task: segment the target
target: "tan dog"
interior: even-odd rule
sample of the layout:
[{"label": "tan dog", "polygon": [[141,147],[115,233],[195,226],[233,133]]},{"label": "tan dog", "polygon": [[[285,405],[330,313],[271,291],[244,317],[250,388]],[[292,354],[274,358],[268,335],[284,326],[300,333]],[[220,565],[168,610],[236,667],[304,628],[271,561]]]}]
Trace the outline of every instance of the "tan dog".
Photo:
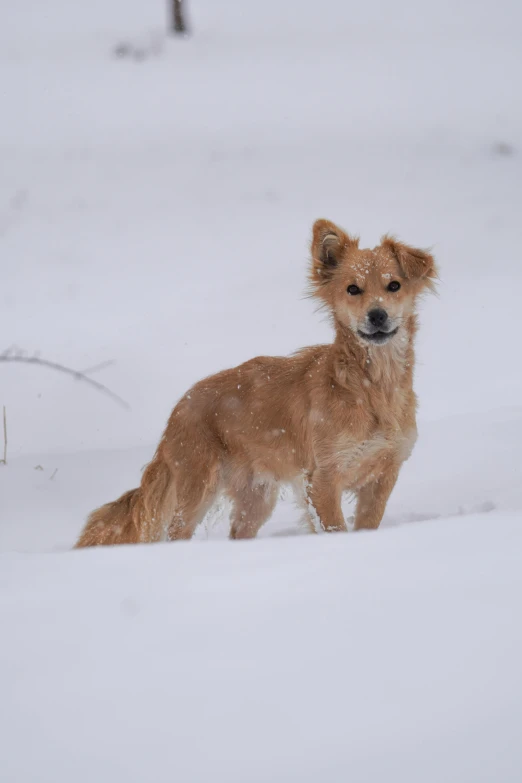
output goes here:
[{"label": "tan dog", "polygon": [[432,287],[436,272],[433,256],[385,237],[375,250],[359,250],[358,241],[327,220],[318,220],[313,227],[311,279],[312,291],[331,312],[336,334],[333,344],[306,348],[289,357],[259,357],[197,383],[175,406],[153,460],[144,471],[141,486],[93,512],[76,546],[189,539],[219,493],[227,495],[233,502],[231,538],[253,538],[274,509],[281,483],[291,483],[300,493],[311,526],[317,530],[342,531],[347,529],[341,508],[342,492],[348,490],[356,494],[355,529],[378,527],[403,461],[408,458],[416,440],[416,400],[412,386],[416,324],[415,306],[418,294]]}]

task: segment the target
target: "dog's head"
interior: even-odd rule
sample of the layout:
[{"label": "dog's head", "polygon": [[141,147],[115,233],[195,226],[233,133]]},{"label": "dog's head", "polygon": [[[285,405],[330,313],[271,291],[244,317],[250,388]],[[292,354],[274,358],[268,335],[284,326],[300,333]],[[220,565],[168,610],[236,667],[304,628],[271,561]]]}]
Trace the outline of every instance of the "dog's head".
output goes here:
[{"label": "dog's head", "polygon": [[415,310],[415,299],[424,291],[432,288],[437,274],[434,259],[428,252],[407,246],[388,236],[383,237],[381,244],[372,250],[359,248],[358,239],[351,237],[330,221],[320,219],[313,226],[311,280],[313,292],[331,311],[338,322],[351,329],[360,341],[366,344],[383,345],[393,340]]}]

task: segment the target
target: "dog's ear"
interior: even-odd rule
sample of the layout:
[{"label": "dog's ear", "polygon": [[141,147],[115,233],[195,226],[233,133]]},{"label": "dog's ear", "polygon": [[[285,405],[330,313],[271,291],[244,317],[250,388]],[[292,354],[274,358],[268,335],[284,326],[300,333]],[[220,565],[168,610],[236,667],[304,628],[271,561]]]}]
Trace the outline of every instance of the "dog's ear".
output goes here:
[{"label": "dog's ear", "polygon": [[434,258],[429,252],[406,245],[389,236],[384,236],[381,242],[382,247],[390,251],[395,257],[405,277],[410,280],[419,279],[424,279],[428,282],[438,277]]},{"label": "dog's ear", "polygon": [[314,284],[320,285],[330,280],[335,270],[338,266],[347,247],[354,245],[357,246],[357,240],[350,237],[341,229],[329,220],[319,219],[314,223],[311,247],[312,263],[311,277]]}]

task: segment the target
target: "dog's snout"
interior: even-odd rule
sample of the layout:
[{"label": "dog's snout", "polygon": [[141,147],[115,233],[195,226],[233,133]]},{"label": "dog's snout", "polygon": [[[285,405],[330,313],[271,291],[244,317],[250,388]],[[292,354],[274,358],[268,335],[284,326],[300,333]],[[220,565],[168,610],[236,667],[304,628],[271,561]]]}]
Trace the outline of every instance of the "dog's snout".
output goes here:
[{"label": "dog's snout", "polygon": [[388,315],[384,309],[380,308],[376,308],[369,311],[367,317],[369,323],[373,326],[377,328],[383,327],[386,323],[388,319]]}]

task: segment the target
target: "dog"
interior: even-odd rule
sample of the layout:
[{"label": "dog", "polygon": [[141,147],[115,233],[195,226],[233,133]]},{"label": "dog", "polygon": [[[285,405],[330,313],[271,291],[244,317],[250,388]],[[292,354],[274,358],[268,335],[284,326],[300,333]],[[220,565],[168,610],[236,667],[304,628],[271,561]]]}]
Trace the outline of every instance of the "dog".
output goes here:
[{"label": "dog", "polygon": [[300,496],[311,531],[347,531],[341,507],[342,492],[349,491],[357,497],[353,529],[377,529],[403,462],[410,456],[416,440],[416,398],[413,390],[414,340],[417,328],[416,304],[420,294],[434,288],[437,272],[433,255],[385,236],[375,249],[359,249],[359,241],[331,222],[321,219],[312,226],[310,291],[330,313],[335,330],[334,343],[305,348],[288,357],[259,357],[200,381],[176,404],[152,461],[145,468],[140,486],[90,514],[76,547],[189,539],[220,493],[232,500],[230,538],[252,539],[272,513],[282,484],[291,484]]}]

